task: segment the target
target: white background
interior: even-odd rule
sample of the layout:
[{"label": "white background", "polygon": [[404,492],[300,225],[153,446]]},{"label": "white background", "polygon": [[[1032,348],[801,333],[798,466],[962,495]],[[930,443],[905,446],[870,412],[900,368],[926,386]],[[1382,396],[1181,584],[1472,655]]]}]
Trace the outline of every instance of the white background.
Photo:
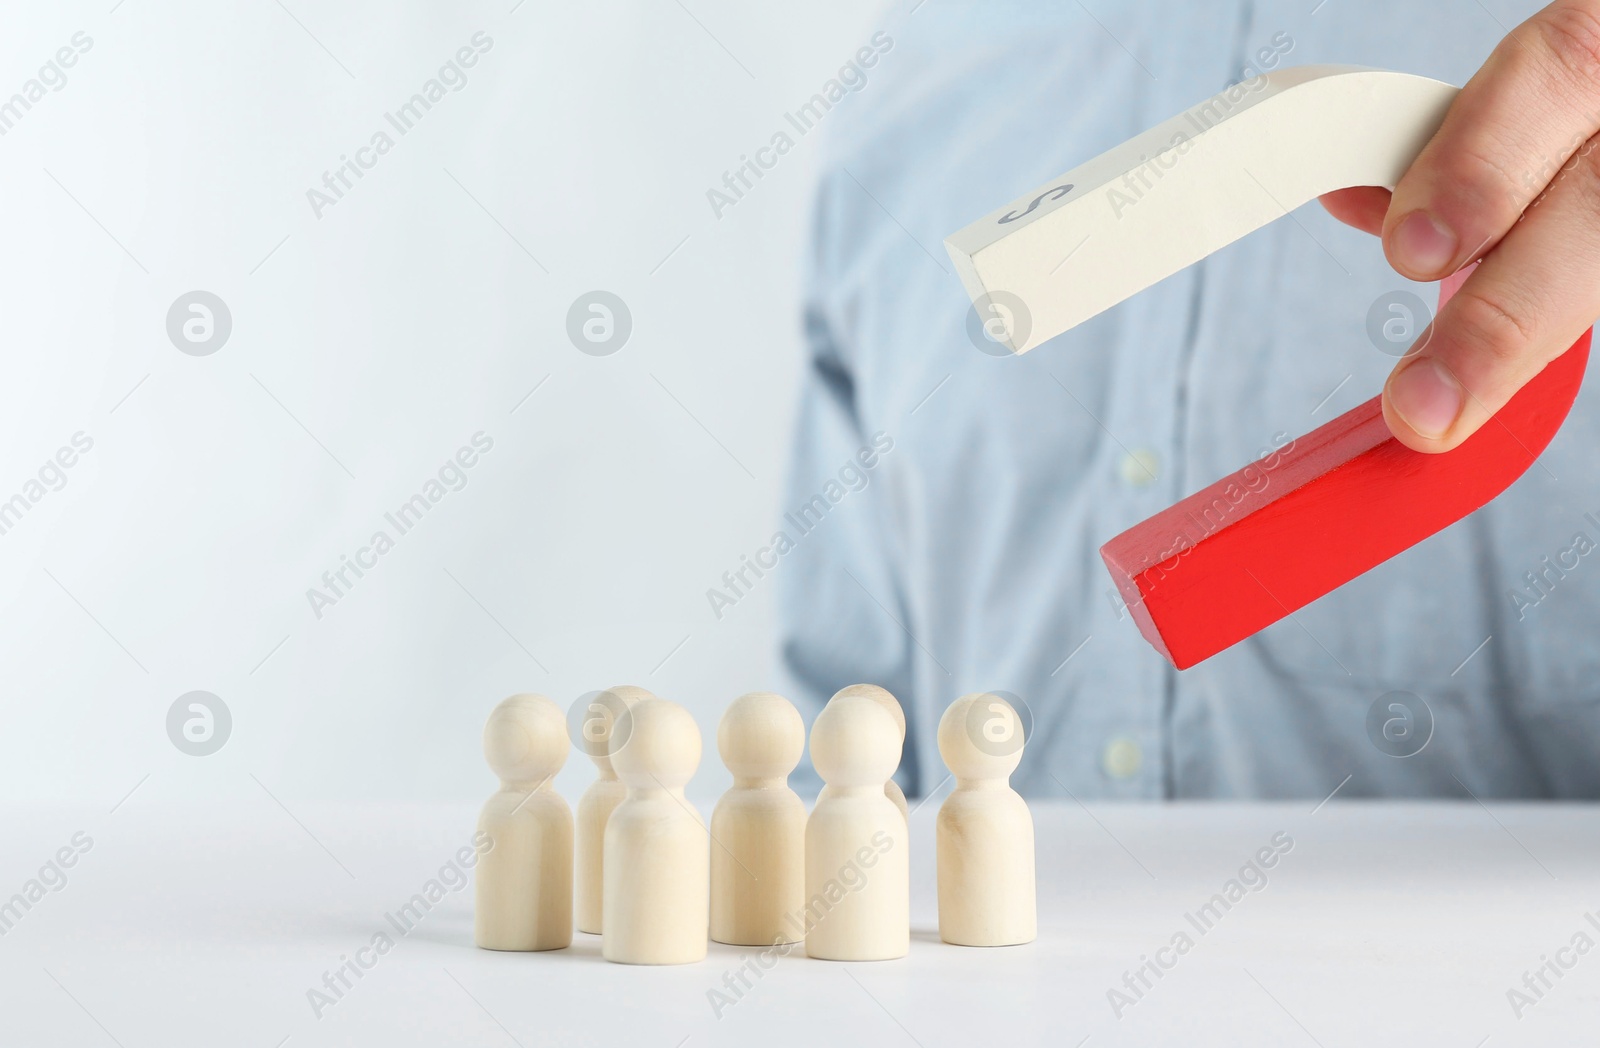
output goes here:
[{"label": "white background", "polygon": [[[537,690],[565,706],[586,690],[637,682],[692,709],[708,744],[692,794],[712,797],[727,780],[713,749],[716,717],[736,694],[772,685],[772,581],[716,622],[704,592],[766,537],[777,517],[799,367],[798,274],[816,131],[719,221],[705,191],[758,147],[876,30],[895,20],[844,0],[779,7],[712,0],[450,3],[103,0],[97,3],[6,4],[0,43],[0,100],[19,90],[79,30],[94,41],[66,77],[0,138],[0,347],[0,501],[16,493],[81,429],[95,445],[0,542],[0,679],[6,711],[0,794],[112,804],[135,787],[152,795],[442,799],[485,797],[493,785],[478,748],[484,715],[505,694]],[[480,29],[494,41],[461,90],[448,95],[319,220],[305,196]],[[319,621],[305,595],[481,429],[494,450]],[[630,342],[609,358],[581,355],[566,338],[565,315],[575,296],[599,287],[622,295],[634,317]],[[185,757],[167,740],[166,712],[180,693],[215,692],[233,713],[232,737],[212,757]],[[220,294],[233,315],[230,340],[211,356],[180,354],[165,331],[169,306],[194,288]],[[574,798],[593,771],[578,754],[557,783]]]}]

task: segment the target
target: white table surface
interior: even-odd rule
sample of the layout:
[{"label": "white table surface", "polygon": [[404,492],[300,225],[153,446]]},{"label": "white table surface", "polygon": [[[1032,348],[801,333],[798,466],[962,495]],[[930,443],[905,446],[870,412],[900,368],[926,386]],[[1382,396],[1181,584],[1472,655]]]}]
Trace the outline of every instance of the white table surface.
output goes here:
[{"label": "white table surface", "polygon": [[[1537,1003],[1516,1018],[1506,992],[1583,929],[1600,941],[1585,912],[1600,914],[1600,807],[1569,805],[1402,804],[1099,806],[1037,803],[1040,938],[1023,948],[963,949],[937,941],[931,803],[913,815],[912,953],[902,961],[844,965],[788,955],[719,1019],[706,996],[750,952],[714,944],[701,964],[648,969],[604,963],[596,936],[579,935],[569,951],[496,955],[471,946],[471,885],[449,896],[404,938],[385,922],[472,835],[475,808],[254,803],[176,808],[133,799],[118,810],[7,810],[0,859],[0,896],[7,897],[79,829],[93,840],[60,889],[47,895],[0,939],[0,1045],[17,1046],[539,1045],[924,1045],[1362,1045],[1593,1044],[1600,1036],[1600,949],[1584,957]],[[1279,830],[1295,840],[1266,882],[1202,936],[1186,919]],[[1119,1019],[1106,992],[1181,929],[1195,939],[1194,949]],[[382,929],[396,946],[318,1019],[305,992]]]}]

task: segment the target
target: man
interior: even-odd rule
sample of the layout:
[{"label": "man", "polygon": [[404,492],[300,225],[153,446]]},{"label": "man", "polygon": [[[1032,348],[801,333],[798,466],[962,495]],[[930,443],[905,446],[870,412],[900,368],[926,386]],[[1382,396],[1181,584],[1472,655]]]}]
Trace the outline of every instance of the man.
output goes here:
[{"label": "man", "polygon": [[[797,543],[783,577],[783,661],[794,693],[816,702],[857,679],[884,684],[905,704],[909,728],[900,781],[913,795],[934,791],[946,775],[933,738],[941,709],[966,691],[999,691],[1026,706],[1035,724],[1016,783],[1024,793],[1125,798],[1391,796],[1600,797],[1600,556],[1600,408],[1591,382],[1541,461],[1490,506],[1243,643],[1182,674],[1146,645],[1115,596],[1096,549],[1122,530],[1383,390],[1385,415],[1398,439],[1424,453],[1453,449],[1600,313],[1600,76],[1600,0],[1534,4],[1267,0],[1149,3],[927,5],[901,17],[872,80],[837,118],[817,200],[805,322],[811,353],[787,508],[808,504],[843,463],[873,461],[864,489],[844,495]],[[1320,209],[1301,210],[1018,359],[971,335],[970,306],[940,245],[943,237],[1003,203],[1221,90],[1273,67],[1327,62],[1379,66],[1467,84],[1438,135],[1397,189],[1337,193]],[[1397,346],[1368,338],[1368,317],[1385,294],[1407,289],[1433,304],[1432,282],[1481,256],[1486,261],[1435,323]]]}]

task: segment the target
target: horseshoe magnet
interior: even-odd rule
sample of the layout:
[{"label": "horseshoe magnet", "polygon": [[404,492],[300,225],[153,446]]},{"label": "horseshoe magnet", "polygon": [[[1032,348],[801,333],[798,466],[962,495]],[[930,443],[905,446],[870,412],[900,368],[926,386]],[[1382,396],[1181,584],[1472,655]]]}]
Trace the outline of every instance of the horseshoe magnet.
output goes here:
[{"label": "horseshoe magnet", "polygon": [[[946,247],[980,312],[997,308],[1004,343],[1024,353],[1325,193],[1356,186],[1394,186],[1438,128],[1458,89],[1428,78],[1343,65],[1281,69],[1239,84],[1021,197],[946,239]],[[1592,330],[1537,375],[1471,437],[1449,453],[1425,454],[1408,449],[1389,434],[1377,397],[1107,541],[1100,553],[1141,632],[1175,667],[1189,669],[1482,507],[1525,472],[1554,436],[1574,403],[1586,366]],[[1467,278],[1464,270],[1441,285],[1441,305]]]}]

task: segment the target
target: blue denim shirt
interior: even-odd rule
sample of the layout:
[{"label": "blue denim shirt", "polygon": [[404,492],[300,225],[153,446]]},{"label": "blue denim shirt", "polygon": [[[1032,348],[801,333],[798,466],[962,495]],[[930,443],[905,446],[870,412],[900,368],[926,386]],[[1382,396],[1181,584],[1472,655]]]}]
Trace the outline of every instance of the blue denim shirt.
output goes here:
[{"label": "blue denim shirt", "polygon": [[[1014,782],[1025,794],[1111,798],[1396,796],[1591,797],[1600,795],[1600,560],[1586,554],[1600,542],[1600,408],[1593,380],[1540,462],[1491,505],[1204,664],[1179,674],[1145,643],[1117,599],[1096,551],[1103,542],[1187,494],[1377,394],[1400,351],[1369,336],[1369,316],[1384,294],[1409,290],[1432,306],[1437,289],[1406,283],[1385,265],[1380,245],[1309,205],[1020,358],[969,338],[970,307],[941,240],[986,212],[1259,70],[1328,61],[1391,68],[1464,84],[1507,30],[1538,7],[1506,0],[1489,6],[1363,0],[1212,2],[1086,0],[1084,6],[929,3],[884,18],[893,43],[861,86],[825,116],[826,149],[813,218],[804,324],[810,352],[785,511],[828,491],[829,512],[786,553],[780,575],[782,661],[790,694],[813,711],[836,688],[859,680],[884,684],[903,701],[909,726],[900,779],[909,794],[930,793],[946,778],[934,737],[941,710],[964,692],[999,691],[1026,708],[1033,732]],[[875,465],[836,482],[867,447]]]}]

